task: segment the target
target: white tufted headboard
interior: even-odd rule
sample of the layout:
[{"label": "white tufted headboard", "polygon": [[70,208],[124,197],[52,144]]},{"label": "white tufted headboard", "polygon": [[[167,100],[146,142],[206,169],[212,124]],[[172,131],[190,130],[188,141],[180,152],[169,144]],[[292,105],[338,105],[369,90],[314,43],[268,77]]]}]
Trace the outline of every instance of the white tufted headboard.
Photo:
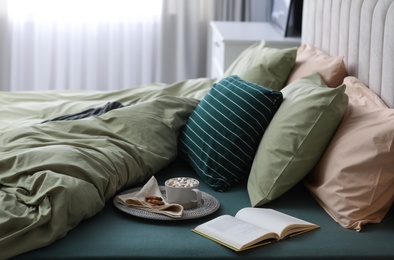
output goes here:
[{"label": "white tufted headboard", "polygon": [[394,0],[304,0],[303,22],[302,35],[302,42],[312,44],[329,54],[333,56],[342,55],[349,75],[357,77],[367,85],[372,90],[381,97],[389,107],[394,107]]}]

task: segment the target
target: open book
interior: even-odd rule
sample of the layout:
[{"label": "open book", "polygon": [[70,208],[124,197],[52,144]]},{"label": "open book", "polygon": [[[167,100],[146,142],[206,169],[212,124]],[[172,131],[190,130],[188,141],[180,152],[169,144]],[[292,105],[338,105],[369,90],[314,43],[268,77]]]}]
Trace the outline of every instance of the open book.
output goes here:
[{"label": "open book", "polygon": [[257,208],[247,207],[238,211],[235,217],[228,215],[223,215],[202,224],[191,230],[192,231],[230,248],[236,251],[240,251],[264,245],[272,242],[277,241],[319,228],[319,226],[314,224],[288,215],[271,209],[263,208]]}]

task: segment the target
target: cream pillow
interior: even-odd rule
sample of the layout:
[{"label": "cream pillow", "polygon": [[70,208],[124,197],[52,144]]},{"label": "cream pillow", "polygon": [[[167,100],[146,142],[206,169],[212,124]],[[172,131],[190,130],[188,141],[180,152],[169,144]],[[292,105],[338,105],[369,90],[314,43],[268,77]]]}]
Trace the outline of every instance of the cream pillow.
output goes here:
[{"label": "cream pillow", "polygon": [[336,87],[342,84],[343,80],[347,75],[347,71],[342,56],[333,57],[329,55],[317,48],[312,45],[308,44],[302,44],[297,51],[297,55],[295,64],[293,69],[287,81],[287,85],[299,78],[307,76],[314,72],[318,72],[322,77],[326,84],[330,87]]},{"label": "cream pillow", "polygon": [[367,223],[380,223],[393,203],[394,193],[394,109],[390,109],[369,89],[360,81],[353,77],[347,77],[344,82],[347,86],[346,92],[349,97],[349,104],[343,119],[334,136],[318,165],[307,179],[305,183],[316,199],[332,218],[343,227],[360,231],[363,225]]}]

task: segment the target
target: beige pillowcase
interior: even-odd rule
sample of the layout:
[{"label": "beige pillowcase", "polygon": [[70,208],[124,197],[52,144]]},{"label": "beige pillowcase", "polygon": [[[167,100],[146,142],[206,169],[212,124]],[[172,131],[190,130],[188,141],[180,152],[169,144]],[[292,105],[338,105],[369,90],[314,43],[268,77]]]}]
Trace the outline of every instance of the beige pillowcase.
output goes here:
[{"label": "beige pillowcase", "polygon": [[363,225],[367,223],[380,223],[393,203],[394,193],[394,109],[390,109],[370,90],[360,81],[353,77],[347,77],[344,82],[347,86],[346,91],[349,97],[349,104],[342,121],[318,165],[305,181],[306,185],[320,204],[334,220],[344,227],[360,231]]},{"label": "beige pillowcase", "polygon": [[262,41],[254,44],[242,52],[234,62],[229,67],[224,74],[224,77],[235,75],[246,81],[250,82],[276,90],[279,90],[283,88],[292,70],[295,63],[297,52],[297,47],[283,49],[279,49],[267,47],[264,41]]},{"label": "beige pillowcase", "polygon": [[317,48],[312,45],[304,43],[298,48],[297,53],[296,62],[292,71],[286,83],[289,84],[295,80],[309,75],[313,72],[317,72],[321,75],[327,86],[332,87],[336,87],[342,84],[343,80],[347,75],[347,71],[342,56],[333,57],[329,55]]}]

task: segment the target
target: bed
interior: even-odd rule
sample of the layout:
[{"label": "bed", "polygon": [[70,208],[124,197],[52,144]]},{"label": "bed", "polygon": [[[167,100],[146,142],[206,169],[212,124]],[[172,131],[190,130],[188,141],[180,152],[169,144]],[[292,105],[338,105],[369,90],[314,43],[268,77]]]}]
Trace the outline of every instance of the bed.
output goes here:
[{"label": "bed", "polygon": [[[392,202],[394,198],[393,124],[394,90],[394,32],[391,28],[394,23],[394,2],[390,0],[326,0],[322,1],[304,0],[302,44],[299,48],[275,50],[261,42],[246,49],[227,71],[224,79],[193,79],[168,85],[154,84],[114,92],[89,92],[1,93],[0,106],[0,258],[27,259],[178,259],[229,259],[233,258],[272,259],[392,259],[394,255],[392,244],[394,230]],[[212,147],[193,147],[190,140],[205,135],[192,132],[207,122],[196,120],[215,100],[231,96],[240,85],[268,98],[270,109],[253,115],[240,129],[248,129],[254,119],[261,128],[248,145],[255,148],[244,159],[249,166],[243,168],[226,161],[233,168],[208,174],[195,162],[197,158],[211,166],[217,162],[196,153],[196,149],[212,152],[208,158],[235,160],[231,153],[236,147],[230,145],[230,151],[222,150],[219,155],[213,155]],[[227,214],[234,215],[239,209],[250,206],[272,208],[319,225],[318,229],[287,240],[238,253],[192,232],[192,228],[219,215]],[[188,176],[200,179],[200,189],[216,198],[220,206],[209,214],[196,218],[171,220],[153,219],[135,216],[119,209],[114,200],[117,194],[143,186],[154,175],[160,186],[170,177]],[[244,116],[242,106],[233,105],[233,110]],[[263,95],[255,84],[266,86]],[[246,149],[236,151],[237,159]],[[235,116],[233,123],[241,124]]]}]

